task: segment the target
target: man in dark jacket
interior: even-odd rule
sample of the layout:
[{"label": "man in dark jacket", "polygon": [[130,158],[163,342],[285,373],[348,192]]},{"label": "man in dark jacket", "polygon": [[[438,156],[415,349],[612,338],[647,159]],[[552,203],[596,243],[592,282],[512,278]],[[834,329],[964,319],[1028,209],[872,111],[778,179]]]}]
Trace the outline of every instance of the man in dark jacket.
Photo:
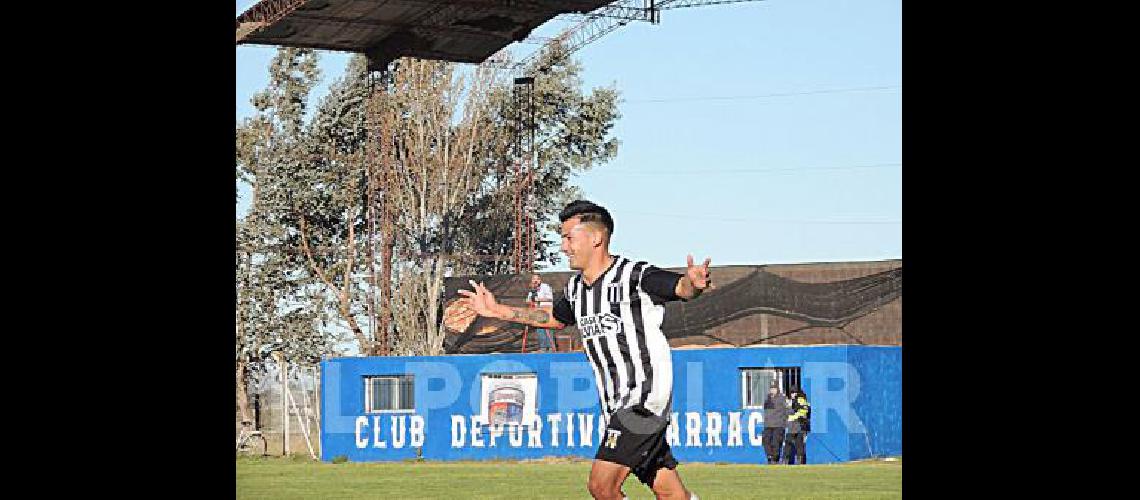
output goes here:
[{"label": "man in dark jacket", "polygon": [[810,429],[810,415],[811,409],[806,396],[801,389],[796,388],[790,391],[791,399],[791,413],[788,417],[787,430],[784,453],[784,457],[787,464],[806,464],[805,438]]},{"label": "man in dark jacket", "polygon": [[784,440],[785,428],[787,423],[789,412],[787,401],[783,395],[779,393],[777,386],[773,384],[770,388],[767,396],[763,404],[763,421],[764,427],[762,437],[762,441],[767,457],[768,464],[778,464],[780,460],[780,453]]}]

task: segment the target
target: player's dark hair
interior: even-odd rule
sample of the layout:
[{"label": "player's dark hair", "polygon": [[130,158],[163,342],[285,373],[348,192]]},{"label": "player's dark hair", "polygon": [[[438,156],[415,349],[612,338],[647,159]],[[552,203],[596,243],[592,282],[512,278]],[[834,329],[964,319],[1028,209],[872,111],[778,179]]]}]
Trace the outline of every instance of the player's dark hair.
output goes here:
[{"label": "player's dark hair", "polygon": [[612,236],[614,229],[614,223],[610,214],[605,208],[586,200],[577,200],[572,202],[562,209],[559,215],[560,222],[564,222],[569,219],[578,216],[581,223],[592,222],[600,223],[606,227],[608,235]]}]

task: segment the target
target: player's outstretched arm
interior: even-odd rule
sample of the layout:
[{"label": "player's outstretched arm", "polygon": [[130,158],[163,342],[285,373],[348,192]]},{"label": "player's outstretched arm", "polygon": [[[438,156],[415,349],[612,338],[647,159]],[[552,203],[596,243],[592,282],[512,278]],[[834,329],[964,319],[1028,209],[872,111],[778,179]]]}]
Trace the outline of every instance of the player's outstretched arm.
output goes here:
[{"label": "player's outstretched arm", "polygon": [[460,289],[458,293],[464,296],[459,302],[481,316],[495,318],[543,328],[563,329],[565,325],[553,317],[552,313],[544,309],[540,309],[513,307],[497,303],[492,293],[482,284],[470,281],[474,291]]}]

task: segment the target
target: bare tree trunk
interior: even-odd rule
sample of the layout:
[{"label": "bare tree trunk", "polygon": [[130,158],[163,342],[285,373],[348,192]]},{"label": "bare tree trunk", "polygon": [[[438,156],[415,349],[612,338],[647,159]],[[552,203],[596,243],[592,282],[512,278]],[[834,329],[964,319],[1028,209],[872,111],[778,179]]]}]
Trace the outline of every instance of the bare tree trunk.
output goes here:
[{"label": "bare tree trunk", "polygon": [[248,363],[244,360],[239,360],[236,364],[237,403],[240,413],[242,422],[252,421],[252,417],[247,389],[247,383],[248,373],[246,368]]},{"label": "bare tree trunk", "polygon": [[436,260],[433,272],[429,273],[430,280],[427,287],[426,309],[427,349],[429,355],[440,355],[444,353],[443,344],[445,331],[438,317],[439,309],[439,301],[443,284],[444,263],[445,257],[441,255]]},{"label": "bare tree trunk", "polygon": [[[391,355],[391,341],[388,337],[391,323],[392,307],[392,266],[393,252],[396,242],[396,237],[394,232],[393,213],[395,206],[393,198],[395,180],[392,175],[391,162],[392,154],[390,148],[381,150],[379,155],[381,172],[380,177],[384,192],[381,210],[381,275],[379,281],[382,285],[379,311],[378,332],[375,336],[379,341],[379,353],[383,355]],[[388,113],[382,113],[379,120],[380,136],[385,139],[391,138],[392,125]]]},{"label": "bare tree trunk", "polygon": [[373,347],[351,312],[351,297],[348,291],[348,275],[346,275],[345,289],[338,289],[322,268],[314,260],[312,251],[307,242],[307,224],[304,214],[299,214],[300,240],[303,252],[307,259],[310,268],[326,286],[328,290],[336,294],[338,302],[338,310],[349,326],[361,350],[362,354],[370,356],[373,351]]},{"label": "bare tree trunk", "polygon": [[381,273],[380,282],[383,286],[379,311],[379,327],[380,351],[381,355],[391,355],[391,345],[388,335],[392,313],[392,266],[393,252],[396,240],[391,219],[389,204],[385,203],[382,222]]}]

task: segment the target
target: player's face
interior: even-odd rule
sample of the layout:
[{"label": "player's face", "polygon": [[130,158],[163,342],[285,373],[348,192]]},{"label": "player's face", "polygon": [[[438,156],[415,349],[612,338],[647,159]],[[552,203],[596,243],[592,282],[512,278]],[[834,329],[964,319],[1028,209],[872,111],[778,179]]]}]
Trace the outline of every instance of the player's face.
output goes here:
[{"label": "player's face", "polygon": [[568,257],[570,269],[582,270],[587,262],[594,247],[592,243],[592,234],[587,226],[579,223],[579,219],[575,217],[564,221],[561,228],[561,249]]},{"label": "player's face", "polygon": [[536,276],[532,276],[530,281],[530,285],[532,288],[537,287],[540,285],[541,281],[540,277]]}]

